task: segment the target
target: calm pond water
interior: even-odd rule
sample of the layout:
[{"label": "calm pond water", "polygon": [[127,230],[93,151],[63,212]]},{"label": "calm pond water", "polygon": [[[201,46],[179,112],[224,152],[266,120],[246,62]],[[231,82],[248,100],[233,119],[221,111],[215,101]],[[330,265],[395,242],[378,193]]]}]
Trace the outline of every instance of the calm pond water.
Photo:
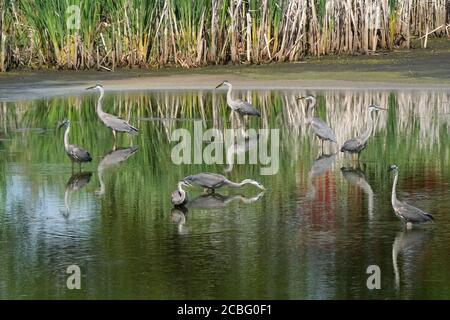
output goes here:
[{"label": "calm pond water", "polygon": [[[177,127],[194,131],[194,119],[201,120],[204,128],[232,128],[237,120],[225,106],[225,91],[106,93],[104,109],[127,119],[139,128],[140,134],[132,139],[120,134],[114,155],[112,136],[95,115],[96,94],[81,93],[77,96],[0,104],[0,298],[74,299],[78,298],[207,299],[356,299],[450,298],[450,92],[444,91],[329,91],[307,92],[318,95],[317,116],[326,120],[335,131],[340,145],[347,139],[363,132],[366,127],[367,105],[377,103],[389,110],[375,114],[374,133],[358,165],[335,153],[339,148],[326,144],[322,156],[319,144],[305,124],[305,107],[295,99],[305,91],[241,91],[234,94],[252,101],[262,112],[261,120],[252,119],[248,126],[280,130],[279,169],[275,175],[260,175],[261,164],[237,164],[230,168],[217,164],[174,165],[170,153],[176,144],[168,139]],[[250,178],[260,181],[268,189],[263,193],[251,185],[241,189],[224,189],[215,197],[202,197],[202,189],[189,188],[190,205],[186,210],[174,209],[169,198],[181,177],[203,171],[225,174],[234,181]],[[407,231],[393,213],[390,202],[392,178],[386,169],[394,162],[399,168],[398,197],[433,214],[436,219],[435,225]],[[63,149],[63,131],[56,130],[57,122],[67,118],[73,122],[69,140],[90,150],[94,160],[72,174],[71,164]],[[82,273],[81,290],[68,290],[66,268],[73,264],[80,266]],[[368,290],[366,268],[377,264],[381,271],[381,290]]]}]

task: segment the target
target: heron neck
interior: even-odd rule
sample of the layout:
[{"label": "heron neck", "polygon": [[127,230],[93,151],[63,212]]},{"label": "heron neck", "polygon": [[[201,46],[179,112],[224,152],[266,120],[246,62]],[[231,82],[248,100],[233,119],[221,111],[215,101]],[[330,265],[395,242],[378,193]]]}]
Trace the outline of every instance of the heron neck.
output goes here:
[{"label": "heron neck", "polygon": [[316,108],[316,99],[311,99],[311,101],[308,107],[307,114],[307,118],[308,122],[311,122],[313,117],[314,111],[315,106]]},{"label": "heron neck", "polygon": [[391,202],[393,206],[394,206],[397,200],[396,195],[396,187],[398,179],[398,172],[396,171],[395,173],[393,185],[392,189]]},{"label": "heron neck", "polygon": [[179,182],[178,185],[178,191],[183,195],[185,195],[185,192],[182,188],[181,182]]},{"label": "heron neck", "polygon": [[103,113],[102,106],[104,95],[104,90],[102,89],[100,89],[100,95],[98,99],[97,106],[97,113]]},{"label": "heron neck", "polygon": [[66,128],[64,136],[64,145],[66,150],[68,149],[69,145],[69,137],[70,127],[70,123],[69,123]]},{"label": "heron neck", "polygon": [[230,187],[239,188],[247,184],[249,184],[253,181],[246,179],[244,180],[239,183],[234,182],[232,181],[228,181],[228,184]]},{"label": "heron neck", "polygon": [[368,120],[367,118],[368,123],[368,127],[366,131],[361,137],[362,142],[363,144],[366,143],[370,136],[373,130],[373,123],[372,112],[369,112],[368,115]]},{"label": "heron neck", "polygon": [[232,89],[232,85],[230,85],[228,86],[227,99],[227,104],[232,108],[233,104],[232,101],[233,103],[232,94],[231,96]]}]

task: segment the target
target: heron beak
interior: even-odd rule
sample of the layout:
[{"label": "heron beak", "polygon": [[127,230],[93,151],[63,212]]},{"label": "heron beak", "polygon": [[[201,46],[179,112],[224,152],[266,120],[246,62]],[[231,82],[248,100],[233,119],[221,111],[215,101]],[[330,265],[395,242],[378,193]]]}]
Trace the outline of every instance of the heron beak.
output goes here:
[{"label": "heron beak", "polygon": [[95,88],[97,86],[92,86],[85,89],[86,90],[90,90]]},{"label": "heron beak", "polygon": [[377,110],[389,110],[386,108],[376,107]]},{"label": "heron beak", "polygon": [[223,82],[221,83],[217,86],[214,88],[216,89],[220,87],[225,83]]},{"label": "heron beak", "polygon": [[62,121],[58,126],[58,130],[65,126],[67,123],[67,121]]},{"label": "heron beak", "polygon": [[307,98],[305,97],[301,96],[303,97],[298,97],[297,100],[303,100]]},{"label": "heron beak", "polygon": [[267,189],[262,185],[260,185],[261,190],[266,191]]}]

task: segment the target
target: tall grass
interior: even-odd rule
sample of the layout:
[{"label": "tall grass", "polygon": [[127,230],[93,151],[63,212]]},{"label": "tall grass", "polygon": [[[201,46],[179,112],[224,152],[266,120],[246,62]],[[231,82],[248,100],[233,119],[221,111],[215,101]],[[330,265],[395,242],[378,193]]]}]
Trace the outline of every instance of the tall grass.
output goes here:
[{"label": "tall grass", "polygon": [[[174,65],[188,68],[209,64],[244,63],[265,63],[273,61],[297,61],[307,55],[316,56],[345,53],[351,54],[360,53],[366,54],[380,49],[409,48],[412,36],[422,37],[434,31],[431,35],[443,36],[448,34],[447,23],[450,16],[446,9],[446,0],[427,1],[423,0],[290,0],[95,0],[5,0],[0,3],[0,70],[28,67],[53,67],[67,69],[113,69],[117,67],[155,67]],[[66,22],[71,12],[66,10],[72,5],[79,5],[81,21],[79,30],[67,28]]]}]

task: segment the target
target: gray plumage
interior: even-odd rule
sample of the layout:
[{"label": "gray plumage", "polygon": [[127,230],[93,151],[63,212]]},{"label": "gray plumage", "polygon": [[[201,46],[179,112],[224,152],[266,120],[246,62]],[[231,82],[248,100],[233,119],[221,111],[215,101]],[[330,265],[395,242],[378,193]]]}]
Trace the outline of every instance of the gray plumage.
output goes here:
[{"label": "gray plumage", "polygon": [[431,214],[427,213],[420,209],[404,202],[399,201],[396,196],[396,187],[398,179],[398,169],[396,165],[391,165],[389,171],[393,171],[395,176],[394,177],[393,187],[392,188],[391,203],[396,216],[406,223],[416,223],[431,222],[435,219]]},{"label": "gray plumage", "polygon": [[100,185],[100,190],[96,191],[97,195],[103,195],[105,192],[105,185],[103,179],[104,171],[119,165],[125,161],[139,150],[138,146],[134,146],[134,147],[114,149],[106,154],[102,159],[99,164],[97,169],[98,177]]},{"label": "gray plumage", "polygon": [[301,97],[298,99],[303,99],[310,102],[308,106],[306,111],[307,119],[307,123],[310,124],[313,131],[316,136],[320,139],[322,143],[323,148],[323,141],[328,141],[336,143],[337,141],[334,131],[322,120],[316,117],[313,117],[314,109],[316,105],[317,101],[315,97],[310,95],[306,97]]},{"label": "gray plumage", "polygon": [[64,136],[64,145],[66,153],[72,161],[80,164],[85,162],[89,162],[92,161],[92,157],[90,156],[89,152],[82,148],[76,145],[70,144],[69,141],[69,136],[70,128],[71,124],[69,120],[65,120],[59,127],[66,126],[66,128]]},{"label": "gray plumage", "polygon": [[78,191],[89,183],[92,175],[92,172],[80,172],[72,175],[68,181],[66,185],[66,191],[73,192]]},{"label": "gray plumage", "polygon": [[107,127],[111,129],[113,133],[114,139],[116,138],[116,132],[125,132],[134,135],[138,134],[138,129],[128,123],[124,120],[114,115],[104,112],[102,108],[102,104],[104,95],[104,90],[101,85],[97,84],[98,85],[87,88],[86,90],[97,89],[100,91],[100,95],[97,104],[96,110],[97,114],[100,119]]},{"label": "gray plumage", "polygon": [[231,94],[232,90],[232,84],[225,80],[220,84],[216,87],[216,89],[222,86],[222,85],[226,85],[228,87],[227,98],[227,103],[230,108],[234,111],[241,115],[246,116],[255,116],[260,117],[261,115],[259,111],[250,103],[242,100],[240,99],[233,99]]},{"label": "gray plumage", "polygon": [[111,167],[120,164],[120,163],[125,161],[139,150],[139,147],[135,146],[127,148],[121,148],[114,150],[112,150],[105,155],[102,159],[99,164],[99,168]]},{"label": "gray plumage", "polygon": [[176,206],[181,206],[185,205],[188,201],[188,195],[182,187],[185,186],[185,187],[190,185],[183,181],[180,181],[178,184],[178,189],[174,191],[171,195],[171,203]]},{"label": "gray plumage", "polygon": [[370,105],[369,108],[368,117],[367,122],[368,120],[368,125],[367,129],[361,136],[347,140],[343,145],[340,150],[342,152],[355,154],[356,152],[358,155],[367,147],[367,142],[372,133],[373,129],[373,123],[372,112],[379,110],[387,110],[376,105]]},{"label": "gray plumage", "polygon": [[246,179],[239,183],[234,182],[229,180],[222,175],[213,173],[201,173],[185,177],[182,181],[188,185],[193,185],[203,187],[209,191],[213,191],[216,189],[226,186],[234,188],[239,188],[247,184],[252,184],[256,186],[262,190],[265,190],[264,186],[258,182],[254,180],[250,179]]},{"label": "gray plumage", "polygon": [[187,207],[191,209],[219,209],[227,207],[231,202],[237,201],[241,202],[245,204],[249,204],[257,201],[263,196],[264,192],[261,193],[254,197],[250,198],[240,195],[225,196],[217,193],[211,194],[204,194],[197,197],[191,200],[187,203]]}]

